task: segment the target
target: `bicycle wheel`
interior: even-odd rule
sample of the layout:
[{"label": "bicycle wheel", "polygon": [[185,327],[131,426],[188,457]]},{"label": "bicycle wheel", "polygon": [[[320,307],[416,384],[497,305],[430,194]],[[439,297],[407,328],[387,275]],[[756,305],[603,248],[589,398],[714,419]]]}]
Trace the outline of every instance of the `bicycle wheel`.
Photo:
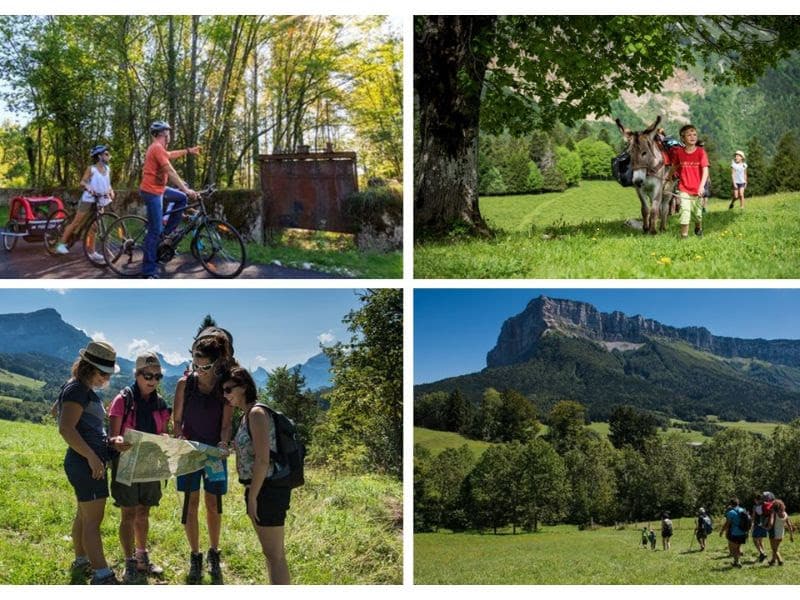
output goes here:
[{"label": "bicycle wheel", "polygon": [[[3,241],[3,245],[4,249],[8,252],[12,251],[16,245],[17,241],[17,236],[10,236],[2,235]],[[5,231],[9,233],[16,233],[16,222],[9,221],[5,227]]]},{"label": "bicycle wheel", "polygon": [[109,267],[117,274],[123,277],[135,277],[141,275],[143,266],[144,248],[144,241],[147,230],[147,222],[144,218],[133,215],[128,215],[117,219],[109,225],[102,243],[104,258]]},{"label": "bicycle wheel", "polygon": [[[46,223],[45,230],[43,236],[43,242],[48,253],[52,254],[56,254],[55,249],[59,243],[63,234],[65,228],[71,219],[72,215],[61,209],[56,209],[49,217]],[[66,245],[71,246],[71,242]]]},{"label": "bicycle wheel", "polygon": [[238,276],[244,268],[246,255],[244,243],[239,233],[228,223],[220,220],[210,219],[198,227],[191,243],[192,254],[199,259],[204,269],[214,276],[222,278],[232,278]]},{"label": "bicycle wheel", "polygon": [[[105,237],[111,226],[118,218],[116,214],[108,212],[104,212],[96,216],[91,223],[86,226],[83,233],[82,242],[84,254],[89,262],[94,266],[100,268],[105,268],[107,264],[103,251],[102,245]],[[95,237],[92,244],[91,237]]]}]

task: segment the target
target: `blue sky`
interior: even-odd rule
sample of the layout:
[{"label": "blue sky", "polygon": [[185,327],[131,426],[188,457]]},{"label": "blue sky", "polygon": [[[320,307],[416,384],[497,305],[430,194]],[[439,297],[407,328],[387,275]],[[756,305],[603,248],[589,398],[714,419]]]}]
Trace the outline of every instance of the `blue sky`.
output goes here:
[{"label": "blue sky", "polygon": [[320,352],[320,345],[349,340],[350,336],[341,320],[347,313],[361,306],[354,289],[313,290],[205,289],[124,290],[120,289],[1,289],[0,294],[0,314],[30,312],[44,308],[55,308],[67,323],[85,331],[91,338],[108,340],[124,358],[133,358],[138,350],[151,349],[159,351],[173,364],[188,360],[191,341],[205,315],[210,313],[220,326],[230,330],[233,336],[237,359],[248,368],[264,367],[269,370],[281,365],[293,366]]},{"label": "blue sky", "polygon": [[716,335],[746,338],[784,339],[800,339],[800,290],[776,289],[542,289],[416,289],[414,295],[414,384],[427,383],[447,377],[474,372],[485,367],[486,354],[495,344],[503,322],[522,311],[530,300],[540,295],[590,302],[603,312],[618,310],[630,316],[639,314],[676,327],[695,325],[705,327]]}]

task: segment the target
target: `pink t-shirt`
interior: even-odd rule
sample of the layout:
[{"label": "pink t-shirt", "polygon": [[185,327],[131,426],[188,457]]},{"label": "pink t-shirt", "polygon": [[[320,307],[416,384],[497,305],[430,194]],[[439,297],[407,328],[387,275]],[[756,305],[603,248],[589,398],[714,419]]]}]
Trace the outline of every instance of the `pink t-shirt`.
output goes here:
[{"label": "pink t-shirt", "polygon": [[[170,416],[170,412],[168,408],[165,408],[153,411],[153,416],[156,426],[156,431],[147,433],[161,434],[166,432]],[[108,411],[109,418],[116,417],[123,417],[125,408],[125,399],[120,392],[112,401]],[[136,421],[136,408],[135,403],[127,417],[123,422],[119,434],[122,435],[129,428],[135,429]]]}]

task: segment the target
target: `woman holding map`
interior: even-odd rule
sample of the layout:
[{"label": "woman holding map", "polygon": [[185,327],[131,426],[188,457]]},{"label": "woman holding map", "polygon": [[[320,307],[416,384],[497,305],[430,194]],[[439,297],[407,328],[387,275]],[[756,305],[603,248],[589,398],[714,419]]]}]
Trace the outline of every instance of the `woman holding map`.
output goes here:
[{"label": "woman holding map", "polygon": [[111,446],[115,446],[117,450],[124,450],[125,446],[121,438],[109,438],[105,426],[105,409],[96,391],[107,386],[111,376],[116,370],[116,352],[109,343],[92,341],[79,352],[79,357],[72,366],[71,377],[61,389],[56,407],[58,415],[59,433],[69,446],[64,459],[64,469],[70,484],[74,489],[77,501],[77,511],[72,528],[72,539],[76,558],[71,567],[73,581],[84,575],[92,577],[90,583],[96,585],[118,584],[116,577],[105,559],[100,529],[103,520],[106,501],[109,494],[106,468],[112,453]]},{"label": "woman holding map", "polygon": [[[111,493],[116,505],[121,508],[121,519],[119,531],[120,541],[125,557],[124,584],[136,584],[142,576],[153,575],[160,576],[163,572],[162,568],[150,562],[147,547],[150,508],[158,505],[162,495],[160,481],[135,483],[129,486],[118,482],[116,477],[119,460],[118,455],[112,462],[112,474]],[[136,357],[134,384],[123,389],[113,400],[109,409],[111,436],[122,436],[128,428],[153,434],[166,434],[171,412],[156,390],[163,376],[161,365],[157,355],[152,352],[145,352]]]}]

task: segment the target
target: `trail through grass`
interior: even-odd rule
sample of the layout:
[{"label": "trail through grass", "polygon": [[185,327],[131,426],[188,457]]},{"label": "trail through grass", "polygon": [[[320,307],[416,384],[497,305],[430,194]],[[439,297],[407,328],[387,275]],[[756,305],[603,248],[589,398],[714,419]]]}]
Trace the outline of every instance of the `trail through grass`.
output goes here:
[{"label": "trail through grass", "polygon": [[[402,584],[402,483],[383,476],[344,476],[310,468],[306,473],[306,484],[293,492],[286,528],[286,547],[293,584]],[[70,531],[76,504],[62,467],[65,445],[54,426],[0,421],[0,510],[0,584],[69,584],[68,567],[73,558]],[[243,488],[233,473],[224,502],[221,540],[225,584],[267,583],[264,558],[244,508]],[[159,506],[151,509],[150,530],[151,559],[165,568],[164,583],[184,583],[188,567],[189,548],[180,522],[182,498],[170,480]],[[102,527],[106,558],[119,575],[123,558],[118,539],[119,511],[109,498]],[[201,549],[208,548],[205,526],[201,524]]]},{"label": "trail through grass", "polygon": [[692,534],[694,528],[693,519],[674,519],[675,530],[670,551],[661,551],[660,526],[657,520],[650,523],[658,535],[656,551],[640,549],[640,524],[620,530],[609,527],[580,532],[575,526],[562,525],[542,528],[540,532],[511,535],[510,529],[499,535],[472,533],[428,533],[414,535],[414,584],[733,584],[796,584],[800,577],[800,543],[790,543],[787,537],[780,549],[786,564],[773,567],[756,561],[757,554],[751,540],[747,543],[742,569],[734,569],[727,555],[727,541],[718,536],[720,516],[715,519],[715,530],[709,538],[707,551],[700,553]]},{"label": "trail through grass", "polygon": [[785,193],[748,199],[746,209],[727,210],[728,200],[710,199],[702,238],[679,240],[678,216],[670,217],[667,234],[645,235],[625,224],[629,220],[642,220],[635,191],[607,181],[582,181],[579,187],[569,189],[561,194],[550,194],[480,198],[481,213],[498,235],[493,239],[453,238],[431,243],[418,244],[415,248],[415,278],[782,278],[800,278],[800,245],[791,241],[800,239],[800,221],[797,209],[800,204],[800,193]]}]

